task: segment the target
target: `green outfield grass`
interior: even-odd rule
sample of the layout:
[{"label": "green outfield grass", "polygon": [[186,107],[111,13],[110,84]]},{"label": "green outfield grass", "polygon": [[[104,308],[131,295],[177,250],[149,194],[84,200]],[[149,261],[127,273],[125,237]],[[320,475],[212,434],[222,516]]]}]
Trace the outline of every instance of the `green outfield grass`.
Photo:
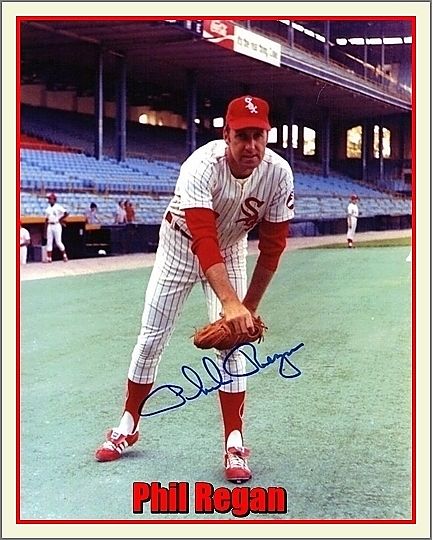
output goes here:
[{"label": "green outfield grass", "polygon": [[[411,246],[412,241],[410,236],[405,237],[381,239],[367,240],[355,241],[355,248],[375,247],[379,247],[381,248],[386,247]],[[313,246],[302,248],[303,249],[347,249],[347,241],[339,243],[327,244],[317,246]]]},{"label": "green outfield grass", "polygon": [[[265,341],[257,347],[261,357],[285,351],[301,342],[306,345],[291,358],[303,375],[293,380],[281,378],[275,364],[248,379],[245,442],[252,450],[250,464],[255,476],[249,486],[283,486],[289,493],[288,514],[248,517],[286,519],[352,518],[411,518],[411,265],[405,262],[407,251],[405,247],[355,249],[298,250],[286,254],[260,311],[269,328]],[[222,432],[216,395],[200,398],[177,410],[141,420],[141,441],[118,462],[98,464],[93,457],[94,450],[102,441],[106,429],[117,424],[122,408],[125,381],[131,352],[139,329],[144,292],[151,269],[144,269],[22,282],[22,403],[21,506],[23,519],[174,519],[210,518],[200,515],[153,516],[147,511],[141,516],[132,514],[131,495],[133,481],[158,481],[165,486],[171,481],[206,481],[218,486],[226,485],[222,473]],[[188,337],[203,323],[206,311],[201,288],[194,288],[160,366],[157,384],[170,383],[183,384],[179,367],[184,363],[199,369],[201,356]],[[225,519],[231,515],[215,514],[213,519]]]}]

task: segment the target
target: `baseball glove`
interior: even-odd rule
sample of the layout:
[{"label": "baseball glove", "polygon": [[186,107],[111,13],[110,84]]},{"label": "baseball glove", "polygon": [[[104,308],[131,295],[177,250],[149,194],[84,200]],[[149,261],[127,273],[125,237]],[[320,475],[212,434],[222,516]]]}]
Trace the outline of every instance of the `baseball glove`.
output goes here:
[{"label": "baseball glove", "polygon": [[264,323],[258,315],[258,317],[252,316],[254,325],[253,329],[248,329],[248,333],[236,333],[228,322],[222,318],[211,324],[208,324],[195,332],[193,337],[194,345],[201,349],[208,349],[215,348],[219,350],[229,350],[241,344],[258,341],[259,342],[264,339],[264,333],[267,329]]}]

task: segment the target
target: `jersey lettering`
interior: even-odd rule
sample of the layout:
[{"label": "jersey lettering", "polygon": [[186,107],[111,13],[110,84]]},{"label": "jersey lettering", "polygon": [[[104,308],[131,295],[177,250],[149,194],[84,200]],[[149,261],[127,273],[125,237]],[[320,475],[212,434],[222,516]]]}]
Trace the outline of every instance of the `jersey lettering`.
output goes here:
[{"label": "jersey lettering", "polygon": [[286,205],[289,210],[294,210],[294,195],[292,191],[291,191],[287,200],[287,201]]},{"label": "jersey lettering", "polygon": [[259,208],[265,203],[254,197],[248,197],[241,206],[241,211],[246,217],[238,219],[236,223],[244,222],[245,226],[245,230],[249,230],[253,228],[256,224],[258,220],[259,214],[257,208]]}]

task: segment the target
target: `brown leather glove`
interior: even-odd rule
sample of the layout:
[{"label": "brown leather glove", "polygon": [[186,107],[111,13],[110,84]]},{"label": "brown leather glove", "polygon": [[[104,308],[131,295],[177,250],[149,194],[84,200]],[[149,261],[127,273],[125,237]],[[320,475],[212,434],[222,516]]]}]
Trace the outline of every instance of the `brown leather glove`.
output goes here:
[{"label": "brown leather glove", "polygon": [[223,318],[220,319],[213,323],[207,325],[196,331],[193,337],[194,345],[201,349],[208,349],[215,348],[219,350],[229,350],[241,344],[258,341],[259,343],[264,337],[264,333],[267,329],[264,323],[259,316],[253,316],[254,328],[248,329],[248,333],[236,333],[230,324]]}]

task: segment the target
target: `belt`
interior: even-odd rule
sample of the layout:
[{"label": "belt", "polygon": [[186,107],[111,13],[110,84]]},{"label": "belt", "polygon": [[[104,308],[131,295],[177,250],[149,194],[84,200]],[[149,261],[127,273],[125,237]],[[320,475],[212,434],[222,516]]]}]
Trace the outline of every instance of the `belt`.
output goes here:
[{"label": "belt", "polygon": [[177,231],[181,233],[180,234],[189,240],[193,240],[192,239],[186,232],[181,229],[179,225],[175,222],[173,222],[173,217],[170,211],[169,210],[165,216],[166,221],[170,224],[172,224],[173,228]]},{"label": "belt", "polygon": [[60,222],[58,222],[48,222],[48,224],[56,224]]}]

